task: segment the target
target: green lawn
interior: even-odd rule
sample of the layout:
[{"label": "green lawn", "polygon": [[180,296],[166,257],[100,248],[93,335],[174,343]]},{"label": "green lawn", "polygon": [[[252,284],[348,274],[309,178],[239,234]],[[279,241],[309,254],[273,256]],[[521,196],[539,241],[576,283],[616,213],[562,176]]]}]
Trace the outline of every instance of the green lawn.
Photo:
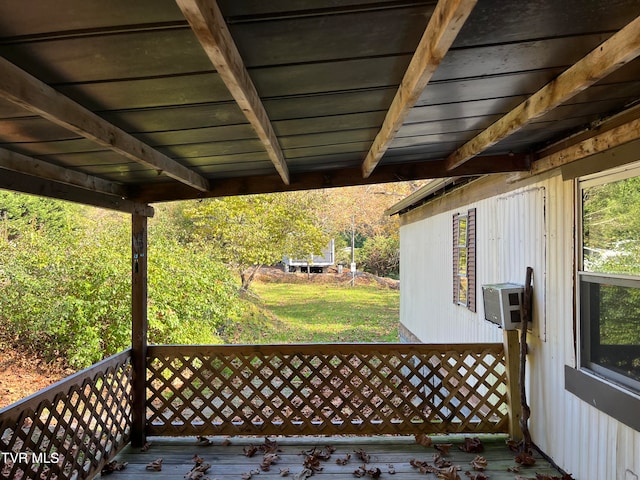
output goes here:
[{"label": "green lawn", "polygon": [[251,289],[258,297],[253,306],[248,309],[243,319],[232,327],[233,331],[226,332],[226,341],[237,343],[313,343],[336,342],[398,342],[399,304],[399,291],[368,286],[358,286],[354,287],[330,284],[304,283],[266,283],[254,282]]}]

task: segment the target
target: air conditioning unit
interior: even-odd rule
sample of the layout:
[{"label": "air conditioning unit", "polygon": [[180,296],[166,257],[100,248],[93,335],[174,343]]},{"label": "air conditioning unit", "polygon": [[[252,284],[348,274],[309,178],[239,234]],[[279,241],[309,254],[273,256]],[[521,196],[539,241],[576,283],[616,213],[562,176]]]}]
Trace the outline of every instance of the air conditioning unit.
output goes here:
[{"label": "air conditioning unit", "polygon": [[521,306],[523,301],[524,291],[524,287],[521,285],[509,283],[482,285],[485,319],[497,325],[506,330],[510,330],[519,329],[521,324]]}]

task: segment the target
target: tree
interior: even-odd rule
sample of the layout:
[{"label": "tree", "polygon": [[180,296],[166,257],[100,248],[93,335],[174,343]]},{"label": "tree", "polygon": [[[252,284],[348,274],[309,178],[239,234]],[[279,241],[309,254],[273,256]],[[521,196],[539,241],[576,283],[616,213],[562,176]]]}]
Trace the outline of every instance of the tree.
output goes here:
[{"label": "tree", "polygon": [[360,256],[362,264],[364,270],[379,276],[397,276],[399,272],[399,240],[398,235],[388,236],[377,235],[366,240],[363,247],[360,252]]},{"label": "tree", "polygon": [[220,258],[237,271],[240,276],[242,291],[247,290],[260,267],[281,261],[284,255],[302,258],[318,252],[326,245],[328,238],[320,227],[313,214],[313,203],[315,196],[306,192],[285,193],[257,195],[206,200],[186,209],[185,214],[194,224],[193,240],[210,243],[217,246],[217,254]]}]

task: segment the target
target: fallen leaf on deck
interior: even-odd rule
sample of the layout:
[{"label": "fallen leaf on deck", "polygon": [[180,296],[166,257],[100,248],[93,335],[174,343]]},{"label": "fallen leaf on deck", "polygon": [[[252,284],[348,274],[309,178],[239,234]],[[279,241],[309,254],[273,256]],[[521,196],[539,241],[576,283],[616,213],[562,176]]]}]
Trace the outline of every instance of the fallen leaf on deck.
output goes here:
[{"label": "fallen leaf on deck", "polygon": [[531,454],[524,452],[518,454],[515,458],[515,462],[521,465],[530,466],[535,464],[535,460]]},{"label": "fallen leaf on deck", "polygon": [[393,464],[388,464],[388,473],[392,475],[396,473],[396,472],[395,468]]},{"label": "fallen leaf on deck", "polygon": [[245,456],[250,457],[252,457],[257,453],[258,449],[259,448],[252,444],[247,448],[248,447],[243,447],[243,451]]},{"label": "fallen leaf on deck", "polygon": [[141,447],[140,451],[143,452],[147,452],[151,446],[153,444],[150,442],[145,442],[145,444]]},{"label": "fallen leaf on deck", "polygon": [[280,474],[280,476],[285,477],[289,475],[290,473],[290,469],[288,468],[281,468],[279,472]]},{"label": "fallen leaf on deck", "polygon": [[471,462],[472,468],[477,471],[484,471],[487,467],[487,459],[484,457],[480,456],[476,456]]},{"label": "fallen leaf on deck", "polygon": [[264,471],[269,471],[271,465],[277,463],[280,459],[280,458],[277,454],[273,453],[268,453],[264,455],[263,460],[260,466],[260,468]]},{"label": "fallen leaf on deck", "polygon": [[146,465],[146,470],[155,471],[161,471],[162,469],[162,464],[163,460],[162,458],[158,458],[158,459]]},{"label": "fallen leaf on deck", "polygon": [[477,473],[472,473],[468,471],[464,473],[466,474],[465,475],[469,477],[470,480],[488,480],[489,476],[488,478],[483,472]]},{"label": "fallen leaf on deck", "polygon": [[432,446],[433,442],[431,437],[425,434],[416,434],[415,437],[416,443],[423,446],[428,447]]},{"label": "fallen leaf on deck", "polygon": [[370,455],[366,453],[363,449],[359,449],[354,451],[355,454],[356,452],[357,457],[365,463],[369,463],[370,461]]},{"label": "fallen leaf on deck", "polygon": [[347,455],[343,458],[340,458],[336,459],[336,464],[344,466],[345,465],[348,463],[351,457],[351,454],[345,454]]},{"label": "fallen leaf on deck", "polygon": [[228,446],[232,444],[233,443],[229,440],[231,439],[226,438],[222,441],[221,445],[224,446]]},{"label": "fallen leaf on deck", "polygon": [[294,475],[294,480],[305,480],[309,478],[313,475],[313,471],[309,469],[305,468],[300,472],[299,473]]},{"label": "fallen leaf on deck", "polygon": [[440,454],[436,453],[433,456],[433,462],[435,466],[441,469],[450,467],[452,465],[451,462],[443,458]]},{"label": "fallen leaf on deck", "polygon": [[463,451],[469,453],[479,453],[483,451],[484,447],[480,439],[477,437],[470,438],[466,437],[463,445],[458,448]]},{"label": "fallen leaf on deck", "polygon": [[440,480],[461,480],[460,476],[458,474],[459,467],[453,466],[449,467],[449,468],[442,470],[437,474],[437,478]]},{"label": "fallen leaf on deck", "polygon": [[105,465],[101,471],[102,474],[109,474],[114,472],[115,471],[119,471],[123,470],[127,467],[128,463],[126,462],[118,462],[114,460]]},{"label": "fallen leaf on deck", "polygon": [[201,436],[197,436],[196,439],[196,445],[201,446],[206,446],[211,445],[212,442],[207,437]]},{"label": "fallen leaf on deck", "polygon": [[437,450],[441,452],[445,456],[449,454],[449,452],[450,448],[454,445],[449,443],[450,444],[435,444],[434,447]]}]

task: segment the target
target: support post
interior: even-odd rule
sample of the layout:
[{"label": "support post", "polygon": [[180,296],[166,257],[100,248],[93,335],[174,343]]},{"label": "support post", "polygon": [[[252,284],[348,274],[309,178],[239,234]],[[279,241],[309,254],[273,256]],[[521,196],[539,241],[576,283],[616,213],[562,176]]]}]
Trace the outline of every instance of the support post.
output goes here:
[{"label": "support post", "polygon": [[146,368],[147,346],[147,217],[133,213],[132,218],[132,417],[131,440],[132,446],[136,448],[142,447],[146,440]]},{"label": "support post", "polygon": [[518,442],[522,440],[522,432],[520,426],[520,421],[522,414],[522,410],[521,397],[519,385],[520,353],[518,330],[503,330],[503,336],[507,383],[507,392],[509,415],[509,434],[511,439]]}]

